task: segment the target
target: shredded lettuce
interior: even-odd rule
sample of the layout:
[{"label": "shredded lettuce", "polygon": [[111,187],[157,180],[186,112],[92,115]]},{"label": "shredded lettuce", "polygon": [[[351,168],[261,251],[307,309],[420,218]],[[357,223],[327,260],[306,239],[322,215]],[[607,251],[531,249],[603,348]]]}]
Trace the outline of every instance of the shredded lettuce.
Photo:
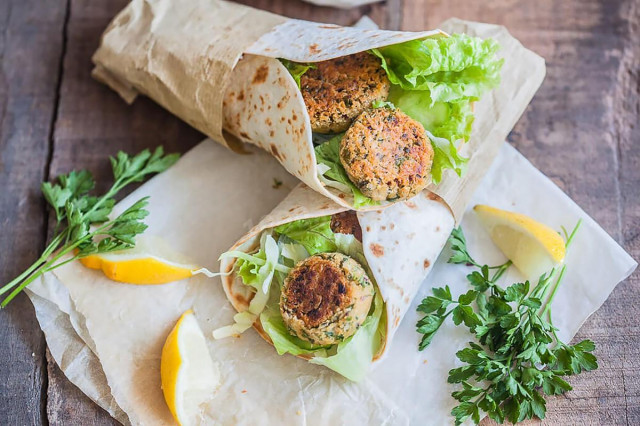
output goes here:
[{"label": "shredded lettuce", "polygon": [[261,236],[260,249],[256,254],[252,255],[239,251],[232,251],[221,254],[221,258],[228,257],[233,257],[237,258],[236,264],[237,272],[244,284],[253,288],[255,292],[247,310],[234,315],[234,323],[214,330],[213,334],[214,338],[219,339],[243,333],[256,321],[268,302],[271,284],[277,272],[287,274],[290,268],[279,263],[280,251],[278,245],[272,236],[266,232]]},{"label": "shredded lettuce", "polygon": [[300,79],[309,69],[316,68],[316,66],[312,64],[304,63],[299,63],[295,62],[285,59],[280,59],[280,61],[287,69],[291,75],[294,79],[299,89],[301,84]]},{"label": "shredded lettuce", "polygon": [[436,102],[452,102],[462,100],[477,100],[486,92],[499,84],[503,60],[495,58],[500,45],[493,39],[482,39],[462,34],[453,34],[449,37],[428,38],[423,40],[415,40],[371,50],[373,54],[379,57],[392,83],[401,87],[405,90],[414,90],[429,91],[432,105]]},{"label": "shredded lettuce", "polygon": [[365,376],[376,353],[378,353],[384,341],[386,330],[386,317],[383,299],[377,289],[369,314],[362,325],[353,336],[338,344],[323,346],[314,345],[291,334],[284,323],[280,311],[280,294],[285,275],[293,265],[313,254],[331,251],[337,251],[352,257],[362,265],[372,278],[361,243],[352,235],[334,233],[330,227],[331,215],[317,218],[303,219],[276,227],[272,232],[264,232],[261,237],[259,250],[252,255],[237,250],[224,253],[221,257],[236,257],[236,272],[245,284],[256,290],[248,310],[234,315],[234,324],[214,330],[214,338],[221,338],[244,332],[259,318],[264,331],[269,335],[278,354],[312,355],[310,362],[325,366],[353,381],[361,380]]},{"label": "shredded lettuce", "polygon": [[335,233],[335,242],[338,252],[342,253],[354,259],[362,266],[366,269],[369,276],[373,276],[368,269],[368,263],[364,254],[362,243],[352,234]]},{"label": "shredded lettuce", "polygon": [[339,152],[341,139],[343,135],[339,134],[325,142],[315,147],[316,158],[318,163],[319,178],[327,186],[333,187],[343,192],[351,192],[354,199],[354,208],[360,208],[365,206],[378,205],[379,203],[364,195],[349,178],[340,160]]}]

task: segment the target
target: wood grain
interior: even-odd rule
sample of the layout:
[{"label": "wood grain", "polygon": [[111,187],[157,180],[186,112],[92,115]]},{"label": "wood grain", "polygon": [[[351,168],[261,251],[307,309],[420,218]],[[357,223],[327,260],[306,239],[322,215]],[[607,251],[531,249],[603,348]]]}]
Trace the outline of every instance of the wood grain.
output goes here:
[{"label": "wood grain", "polygon": [[[528,47],[542,55],[547,60],[547,76],[543,85],[509,139],[533,164],[553,180],[638,260],[639,228],[638,178],[640,153],[638,124],[639,78],[639,1],[518,1],[485,3],[454,0],[449,2],[424,1],[405,4],[403,28],[418,29],[426,21],[428,26],[438,24],[432,15],[447,15],[505,25]],[[599,370],[570,379],[575,391],[548,400],[548,415],[543,424],[640,424],[640,375],[637,370],[640,347],[637,316],[628,313],[636,311],[640,299],[639,272],[619,285],[601,309],[586,322],[573,341],[589,338],[596,342]]]},{"label": "wood grain", "polygon": [[[0,225],[2,230],[0,240],[0,282],[8,282],[30,265],[43,249],[46,223],[43,201],[39,193],[39,184],[47,175],[50,129],[56,106],[65,12],[64,1],[7,0],[0,3],[0,144]],[[42,399],[46,397],[46,376],[45,343],[34,314],[33,307],[26,296],[21,295],[0,313],[1,326],[0,331],[0,410],[2,423],[20,425],[47,423],[42,408]]]},{"label": "wood grain", "polygon": [[[548,75],[537,96],[508,139],[577,202],[637,259],[640,253],[640,0],[497,0],[489,2],[470,0],[392,0],[348,11],[317,7],[295,0],[241,0],[246,4],[296,18],[350,25],[366,13],[383,28],[413,30],[429,28],[451,16],[506,25],[523,43],[547,59]],[[128,1],[49,0],[45,2],[8,0],[0,3],[0,121],[0,220],[3,236],[0,240],[0,279],[7,281],[30,264],[44,246],[47,220],[37,186],[45,178],[79,167],[91,169],[103,189],[110,183],[110,170],[106,157],[120,150],[132,152],[162,144],[170,151],[185,152],[204,137],[144,97],[127,107],[114,92],[90,79],[91,56],[107,23]],[[585,324],[576,338],[595,339],[601,369],[572,379],[575,390],[562,397],[551,399],[546,424],[640,424],[640,327],[635,313],[640,302],[640,277],[639,272],[618,286],[606,304]],[[50,358],[46,360],[44,341],[27,298],[21,297],[0,314],[5,323],[1,332],[0,418],[11,424],[114,424],[113,420],[69,382]]]}]

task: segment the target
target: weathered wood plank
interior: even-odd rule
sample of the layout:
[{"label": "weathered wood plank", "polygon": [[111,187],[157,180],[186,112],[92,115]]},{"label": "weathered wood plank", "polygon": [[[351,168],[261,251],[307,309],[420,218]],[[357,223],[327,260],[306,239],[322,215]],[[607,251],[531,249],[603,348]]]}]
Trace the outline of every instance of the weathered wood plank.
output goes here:
[{"label": "weathered wood plank", "polygon": [[[637,257],[640,253],[638,234],[640,230],[638,135],[638,99],[637,28],[629,24],[638,21],[638,0],[541,1],[537,2],[516,1],[483,3],[455,0],[444,2],[433,0],[394,0],[349,11],[315,7],[297,1],[275,0],[245,0],[244,3],[293,17],[351,25],[365,12],[384,28],[417,30],[430,27],[450,16],[505,24],[528,46],[547,58],[549,75],[541,91],[510,137],[511,141],[540,168],[549,175]],[[141,99],[129,108],[111,91],[90,79],[90,57],[97,46],[100,34],[110,19],[126,4],[126,0],[107,2],[72,0],[67,45],[51,169],[52,175],[80,167],[92,168],[102,188],[108,184],[110,172],[106,157],[120,149],[132,152],[162,144],[174,151],[186,151],[203,137],[147,99]],[[549,401],[549,424],[582,423],[631,424],[640,422],[640,401],[636,396],[640,387],[636,366],[640,349],[637,320],[623,315],[637,307],[640,281],[636,276],[620,285],[610,300],[582,329],[579,337],[588,337],[597,341],[601,370],[573,379],[575,390],[566,396]],[[49,367],[49,402],[47,410],[51,424],[75,422],[74,413],[82,413],[81,418],[90,423],[111,423],[110,418],[67,381],[55,365]],[[26,400],[32,393],[22,385],[9,382],[3,395],[15,395],[14,405],[28,406],[17,423],[39,423],[40,418],[26,417],[39,405]],[[40,339],[30,307],[13,318],[15,324],[28,328]],[[0,193],[0,210],[5,228],[5,209],[16,208],[14,200],[27,192],[19,187],[11,200]],[[41,215],[42,206],[34,189],[31,195],[34,217]],[[29,334],[14,329],[7,332],[14,341],[28,341]],[[28,261],[16,266],[14,255],[0,258],[18,272]],[[5,103],[1,108],[3,144],[7,130]],[[37,243],[23,243],[24,249],[34,258]],[[23,156],[37,157],[39,150],[24,150]],[[4,99],[8,89],[0,83],[0,96]],[[8,174],[2,165],[0,183]],[[34,222],[25,221],[22,230],[34,232],[26,227]],[[20,245],[13,241],[8,243],[14,250]],[[36,188],[40,178],[28,185]],[[5,412],[1,401],[0,412]]]},{"label": "weathered wood plank", "polygon": [[[8,0],[0,3],[0,189],[0,223],[2,236],[0,240],[0,282],[7,283],[30,265],[44,248],[46,225],[43,202],[39,193],[40,182],[46,178],[50,131],[55,109],[64,20],[65,1]],[[11,303],[7,309],[1,311],[0,346],[0,412],[4,424],[40,424],[46,421],[42,407],[45,398],[46,374],[45,343],[28,298],[22,294]]]},{"label": "weathered wood plank", "polygon": [[[638,257],[638,169],[638,101],[638,1],[551,1],[471,2],[459,0],[445,2],[429,1],[404,3],[402,28],[417,29],[434,25],[445,15],[506,25],[526,45],[547,59],[547,79],[509,138],[511,142],[590,214],[617,240]],[[574,390],[562,397],[549,399],[546,424],[636,424],[640,422],[638,400],[630,397],[640,386],[636,360],[640,352],[637,318],[628,316],[640,302],[638,273],[620,285],[601,309],[585,323],[576,339],[591,338],[596,342],[600,369],[571,379]]]},{"label": "weathered wood plank", "polygon": [[[54,425],[118,425],[120,424],[99,407],[88,399],[85,395],[68,380],[47,349],[46,353],[47,361],[47,368],[49,380],[49,392],[47,404],[47,413],[49,424]],[[55,388],[55,392],[50,391]]]},{"label": "weathered wood plank", "polygon": [[[92,66],[90,59],[98,44],[101,33],[116,13],[126,5],[126,1],[99,2],[85,1],[72,1],[67,32],[67,42],[59,104],[58,119],[55,124],[54,143],[50,172],[52,176],[78,168],[88,168],[93,172],[97,182],[98,190],[105,190],[111,183],[111,171],[107,158],[121,150],[132,153],[163,144],[167,150],[185,152],[204,137],[147,99],[140,99],[130,108],[112,91],[92,79],[90,73]],[[50,358],[47,413],[50,424],[117,424],[111,417],[69,382]]]}]

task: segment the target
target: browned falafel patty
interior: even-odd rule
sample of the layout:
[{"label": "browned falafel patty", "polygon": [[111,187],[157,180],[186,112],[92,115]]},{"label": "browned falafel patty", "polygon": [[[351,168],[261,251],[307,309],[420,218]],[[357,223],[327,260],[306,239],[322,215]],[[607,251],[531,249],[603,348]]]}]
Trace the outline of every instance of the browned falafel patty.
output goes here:
[{"label": "browned falafel patty", "polygon": [[340,159],[351,181],[360,189],[363,194],[375,201],[405,199],[413,196],[426,187],[430,180],[430,172],[434,153],[429,139],[422,124],[400,111],[387,108],[377,108],[365,111],[359,116],[345,134],[340,143]]},{"label": "browned falafel patty", "polygon": [[358,241],[362,242],[362,230],[358,220],[357,215],[355,211],[350,210],[332,215],[330,225],[332,231],[336,233],[349,234],[354,235]]},{"label": "browned falafel patty", "polygon": [[315,345],[328,345],[338,343],[353,335],[366,319],[373,299],[374,287],[362,266],[350,257],[340,253],[320,253],[312,256],[298,263],[285,278],[280,301],[280,309],[282,317],[290,333]]},{"label": "browned falafel patty", "polygon": [[319,133],[337,133],[345,131],[356,117],[363,111],[371,107],[372,103],[377,100],[383,101],[387,99],[390,87],[390,83],[384,70],[381,66],[380,59],[366,52],[356,54],[316,63],[316,68],[309,69],[301,78],[300,83],[301,90],[310,118],[312,130]]}]

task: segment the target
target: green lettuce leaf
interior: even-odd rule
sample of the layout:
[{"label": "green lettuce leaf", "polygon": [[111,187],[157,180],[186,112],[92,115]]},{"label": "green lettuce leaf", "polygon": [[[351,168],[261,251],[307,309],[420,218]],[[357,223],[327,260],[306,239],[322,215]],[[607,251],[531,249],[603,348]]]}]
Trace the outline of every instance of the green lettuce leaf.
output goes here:
[{"label": "green lettuce leaf", "polygon": [[372,53],[380,58],[391,82],[407,90],[416,90],[429,91],[431,102],[452,102],[462,100],[477,100],[486,92],[499,84],[503,59],[497,59],[496,54],[500,46],[494,39],[482,39],[462,34],[453,34],[449,37],[440,37],[409,41],[377,49],[372,49]]},{"label": "green lettuce leaf", "polygon": [[286,59],[280,59],[280,61],[287,69],[296,82],[299,89],[300,87],[300,80],[303,75],[310,69],[315,68],[315,65],[311,64],[294,62]]},{"label": "green lettuce leaf", "polygon": [[344,192],[350,190],[354,198],[354,207],[358,208],[371,205],[378,205],[379,203],[365,196],[349,178],[340,160],[339,154],[340,142],[342,138],[342,133],[315,147],[316,159],[319,165],[325,165],[326,170],[320,169],[321,173],[319,177],[327,186],[331,186]]},{"label": "green lettuce leaf", "polygon": [[326,356],[326,351],[324,347],[315,346],[289,333],[282,318],[279,308],[280,291],[273,291],[272,296],[260,316],[261,325],[272,341],[279,355],[287,353],[294,355],[299,355],[316,354],[322,356]]},{"label": "green lettuce leaf", "polygon": [[432,102],[428,91],[408,91],[393,85],[389,95],[389,100],[399,109],[422,124],[426,130],[435,136],[455,142],[462,140],[466,141],[470,138],[474,116],[469,99],[455,102]]},{"label": "green lettuce leaf", "polygon": [[284,224],[273,229],[278,235],[284,235],[295,242],[303,246],[310,255],[325,252],[332,252],[336,250],[334,234],[330,226],[331,216],[325,216],[317,218],[303,219]]},{"label": "green lettuce leaf", "polygon": [[[326,366],[350,380],[358,381],[364,378],[369,368],[374,355],[379,351],[386,335],[386,315],[384,311],[384,302],[377,288],[372,307],[363,324],[354,335],[339,344],[327,346],[315,346],[289,333],[281,315],[279,307],[280,295],[280,286],[271,286],[268,302],[260,314],[261,325],[272,341],[279,356],[288,353],[295,355],[313,355],[312,363]],[[281,249],[281,256],[293,260],[303,254],[305,250],[310,254],[329,251],[337,251],[356,259],[371,275],[361,244],[353,235],[334,233],[330,227],[331,215],[318,218],[298,220],[275,228],[275,233],[278,237],[278,245]],[[294,246],[303,245],[304,249]]]},{"label": "green lettuce leaf", "polygon": [[434,157],[431,172],[433,182],[437,184],[441,181],[444,170],[449,169],[453,169],[458,176],[462,176],[465,170],[468,162],[468,158],[462,157],[459,153],[454,142],[447,139],[436,137],[435,135],[429,134],[432,146],[434,150]]},{"label": "green lettuce leaf", "polygon": [[335,371],[348,379],[356,382],[362,380],[366,375],[369,369],[374,355],[378,352],[386,334],[386,320],[383,319],[384,309],[383,310],[384,303],[378,290],[376,293],[373,303],[373,313],[370,313],[362,325],[354,335],[337,345],[336,354],[324,357],[316,355],[309,362],[315,364],[322,365]]},{"label": "green lettuce leaf", "polygon": [[390,92],[390,101],[386,102],[388,108],[398,108],[423,125],[429,136],[434,153],[434,157],[431,172],[432,179],[435,184],[440,182],[445,169],[452,169],[459,177],[464,173],[468,159],[459,154],[457,148],[457,142],[467,140],[470,135],[473,116],[469,101],[463,101],[452,103],[437,102],[432,106],[427,92],[419,91],[407,91],[395,86]]}]

